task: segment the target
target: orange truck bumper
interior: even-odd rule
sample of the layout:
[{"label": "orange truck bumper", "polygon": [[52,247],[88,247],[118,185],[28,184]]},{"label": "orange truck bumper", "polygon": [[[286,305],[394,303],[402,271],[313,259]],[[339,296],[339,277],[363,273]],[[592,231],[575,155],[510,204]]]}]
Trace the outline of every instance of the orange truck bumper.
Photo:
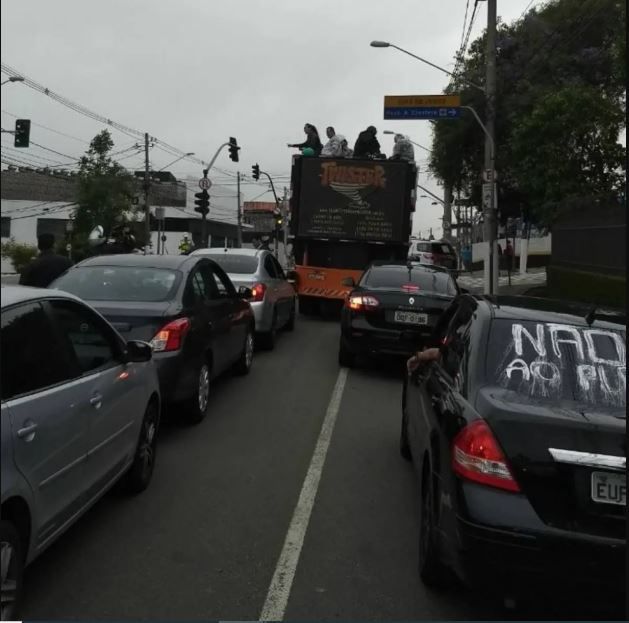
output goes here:
[{"label": "orange truck bumper", "polygon": [[341,281],[346,278],[352,277],[356,283],[360,278],[363,271],[359,270],[327,268],[297,265],[295,268],[298,276],[295,286],[299,296],[305,296],[328,299],[344,300],[352,289],[351,287],[341,285]]}]

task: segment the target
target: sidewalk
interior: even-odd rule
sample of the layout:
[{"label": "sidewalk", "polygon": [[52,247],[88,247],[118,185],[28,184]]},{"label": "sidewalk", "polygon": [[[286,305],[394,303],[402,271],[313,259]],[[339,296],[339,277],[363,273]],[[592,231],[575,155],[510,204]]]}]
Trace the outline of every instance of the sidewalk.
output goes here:
[{"label": "sidewalk", "polygon": [[[525,274],[520,274],[519,271],[511,274],[511,284],[510,286],[508,276],[505,271],[501,271],[499,279],[499,294],[509,294],[514,295],[521,294],[530,289],[537,286],[542,286],[546,284],[546,269],[543,267],[539,268],[532,268]],[[475,271],[472,273],[461,273],[457,281],[460,286],[469,290],[474,293],[482,293],[484,286],[484,278],[483,271]]]}]

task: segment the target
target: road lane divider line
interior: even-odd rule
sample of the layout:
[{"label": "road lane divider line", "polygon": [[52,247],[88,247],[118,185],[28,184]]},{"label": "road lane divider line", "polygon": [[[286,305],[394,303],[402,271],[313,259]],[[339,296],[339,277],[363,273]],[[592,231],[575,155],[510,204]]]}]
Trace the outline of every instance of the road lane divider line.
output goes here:
[{"label": "road lane divider line", "polygon": [[326,457],[339,411],[348,373],[347,368],[341,368],[333,391],[307,473],[300,493],[276,567],[259,620],[264,621],[280,621],[284,617],[308,526],[317,493]]}]

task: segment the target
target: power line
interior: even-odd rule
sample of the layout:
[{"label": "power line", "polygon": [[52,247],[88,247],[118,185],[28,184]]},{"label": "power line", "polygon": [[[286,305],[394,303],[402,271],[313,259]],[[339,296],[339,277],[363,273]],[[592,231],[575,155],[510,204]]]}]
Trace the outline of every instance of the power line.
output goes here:
[{"label": "power line", "polygon": [[[39,123],[31,122],[31,125],[45,129],[49,131],[57,134],[61,136],[75,140],[84,144],[89,144],[89,141],[82,139],[77,137],[54,129]],[[20,118],[19,116],[6,110],[2,110],[2,113],[6,114],[14,118]]]}]

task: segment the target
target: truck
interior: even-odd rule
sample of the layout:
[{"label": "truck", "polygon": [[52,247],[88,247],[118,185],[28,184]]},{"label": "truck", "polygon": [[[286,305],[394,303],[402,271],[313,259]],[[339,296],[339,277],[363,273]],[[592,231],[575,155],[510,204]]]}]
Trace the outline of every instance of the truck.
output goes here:
[{"label": "truck", "polygon": [[290,276],[297,290],[300,313],[309,315],[314,313],[333,314],[342,307],[344,300],[367,266],[375,260],[406,261],[416,200],[417,170],[415,163],[401,160],[323,158],[295,155],[292,163],[289,208],[289,231],[295,267]]}]

